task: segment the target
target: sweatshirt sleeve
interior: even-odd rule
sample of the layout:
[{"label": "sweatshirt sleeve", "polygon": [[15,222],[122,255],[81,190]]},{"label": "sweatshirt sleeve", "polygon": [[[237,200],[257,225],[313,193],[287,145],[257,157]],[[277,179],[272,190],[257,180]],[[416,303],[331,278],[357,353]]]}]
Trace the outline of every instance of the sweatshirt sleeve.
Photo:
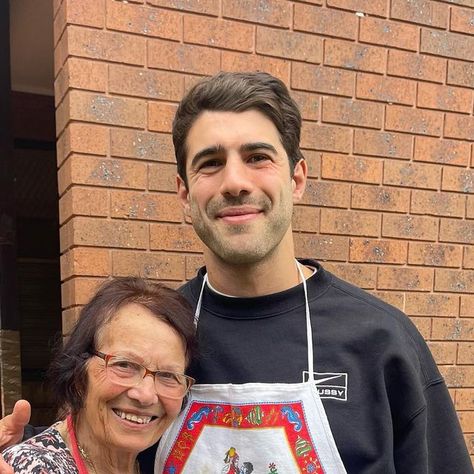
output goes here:
[{"label": "sweatshirt sleeve", "polygon": [[394,453],[396,472],[407,474],[440,474],[448,473],[469,474],[474,473],[473,468],[462,433],[458,418],[448,391],[444,381],[440,380],[425,388],[424,392],[426,404],[401,428],[394,435]]}]

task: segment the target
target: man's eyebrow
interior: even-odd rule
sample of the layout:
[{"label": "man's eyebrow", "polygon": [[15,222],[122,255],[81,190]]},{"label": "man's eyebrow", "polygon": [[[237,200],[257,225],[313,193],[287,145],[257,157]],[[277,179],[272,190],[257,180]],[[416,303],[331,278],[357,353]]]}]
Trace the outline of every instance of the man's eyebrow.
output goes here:
[{"label": "man's eyebrow", "polygon": [[268,143],[264,142],[255,142],[251,143],[243,144],[240,148],[240,152],[249,152],[261,149],[272,151],[273,153],[277,153],[275,147]]},{"label": "man's eyebrow", "polygon": [[198,152],[192,159],[191,163],[191,167],[194,167],[199,160],[204,157],[211,156],[215,155],[222,152],[224,148],[220,145],[213,145],[215,146],[210,146],[203,149]]}]

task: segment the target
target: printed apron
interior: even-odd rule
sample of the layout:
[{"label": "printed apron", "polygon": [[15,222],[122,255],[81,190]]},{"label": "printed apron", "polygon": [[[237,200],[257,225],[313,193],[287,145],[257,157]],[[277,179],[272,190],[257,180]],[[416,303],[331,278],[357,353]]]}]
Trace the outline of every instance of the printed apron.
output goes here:
[{"label": "printed apron", "polygon": [[[155,463],[155,474],[291,474],[296,473],[323,474],[342,474],[346,473],[330,429],[325,411],[314,383],[312,331],[306,284],[299,262],[296,262],[303,285],[305,299],[309,373],[308,380],[298,383],[198,384],[192,387],[187,406],[160,440]],[[203,292],[208,279],[205,275],[196,310],[196,321],[199,317]]]}]

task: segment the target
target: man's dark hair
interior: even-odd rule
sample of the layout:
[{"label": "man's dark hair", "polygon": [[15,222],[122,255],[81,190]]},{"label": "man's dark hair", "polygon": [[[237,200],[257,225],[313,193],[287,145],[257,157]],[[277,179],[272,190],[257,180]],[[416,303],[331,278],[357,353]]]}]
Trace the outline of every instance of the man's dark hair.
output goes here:
[{"label": "man's dark hair", "polygon": [[289,159],[291,174],[296,164],[303,158],[299,147],[301,127],[301,115],[295,102],[290,96],[288,89],[282,81],[265,72],[243,73],[222,72],[212,77],[204,79],[193,86],[180,103],[175,116],[172,130],[178,173],[187,187],[186,164],[187,145],[186,141],[190,129],[200,114],[205,111],[241,112],[253,109],[262,113],[272,121],[279,133],[281,141]]},{"label": "man's dark hair", "polygon": [[58,350],[50,366],[49,377],[61,418],[70,412],[74,417],[83,406],[87,391],[87,364],[93,350],[97,350],[96,344],[98,335],[103,327],[113,319],[119,309],[128,304],[133,303],[138,304],[146,308],[158,319],[170,325],[182,339],[185,349],[187,364],[195,354],[196,344],[192,309],[184,297],[176,291],[158,283],[153,283],[137,277],[125,277],[111,279],[104,283],[93,297],[82,309],[77,323],[63,347]]}]

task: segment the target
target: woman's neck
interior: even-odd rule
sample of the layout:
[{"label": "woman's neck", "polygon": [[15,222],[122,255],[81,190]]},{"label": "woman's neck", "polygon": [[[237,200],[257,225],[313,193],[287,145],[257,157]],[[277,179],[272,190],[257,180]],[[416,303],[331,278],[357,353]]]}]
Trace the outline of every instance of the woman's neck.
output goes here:
[{"label": "woman's neck", "polygon": [[[98,442],[89,430],[82,428],[79,421],[78,426],[74,426],[77,443],[79,453],[90,474],[115,474],[119,472],[126,474],[135,474],[139,473],[137,458],[138,453],[132,453],[127,451],[115,450],[108,445]],[[73,453],[73,442],[67,428],[65,420],[57,427],[71,453]]]}]

